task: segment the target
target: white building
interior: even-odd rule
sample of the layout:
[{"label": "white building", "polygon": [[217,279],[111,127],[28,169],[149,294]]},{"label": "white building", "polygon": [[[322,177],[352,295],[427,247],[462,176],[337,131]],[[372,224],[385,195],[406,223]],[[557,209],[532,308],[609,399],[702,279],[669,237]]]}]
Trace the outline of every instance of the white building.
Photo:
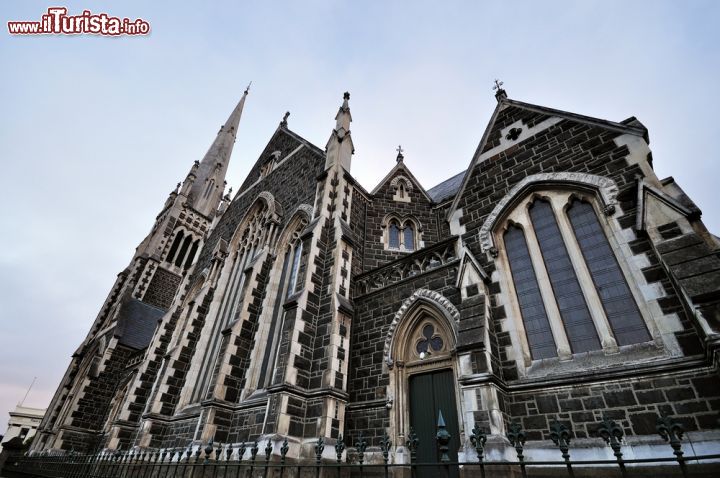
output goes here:
[{"label": "white building", "polygon": [[46,409],[35,408],[18,405],[14,411],[9,412],[10,417],[7,430],[2,439],[2,444],[0,444],[0,452],[4,445],[15,437],[19,437],[23,443],[34,436],[41,421],[45,413]]}]

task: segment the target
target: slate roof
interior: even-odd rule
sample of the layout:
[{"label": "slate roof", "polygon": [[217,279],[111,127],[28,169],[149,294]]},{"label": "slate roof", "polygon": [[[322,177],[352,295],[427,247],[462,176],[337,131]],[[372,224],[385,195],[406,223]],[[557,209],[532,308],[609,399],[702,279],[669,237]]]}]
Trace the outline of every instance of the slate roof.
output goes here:
[{"label": "slate roof", "polygon": [[119,343],[128,347],[139,350],[146,348],[149,344],[160,320],[166,311],[162,309],[146,304],[134,298],[130,298],[123,303],[118,314],[118,322],[115,334],[119,339]]},{"label": "slate roof", "polygon": [[462,171],[456,175],[440,183],[427,191],[429,195],[435,203],[439,203],[455,195],[461,186],[466,173],[466,171]]}]

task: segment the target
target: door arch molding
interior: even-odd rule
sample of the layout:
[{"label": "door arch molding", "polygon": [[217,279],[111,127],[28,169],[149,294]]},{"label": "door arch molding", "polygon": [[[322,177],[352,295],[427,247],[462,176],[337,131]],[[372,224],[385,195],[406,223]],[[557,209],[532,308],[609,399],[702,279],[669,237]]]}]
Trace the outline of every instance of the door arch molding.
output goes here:
[{"label": "door arch molding", "polygon": [[[389,381],[387,390],[386,403],[389,412],[390,426],[389,434],[399,443],[404,443],[410,427],[410,380],[412,376],[446,369],[452,372],[453,382],[457,384],[458,370],[456,348],[457,344],[459,313],[450,301],[439,293],[425,289],[419,289],[404,301],[394,318],[387,335],[385,343],[385,356]],[[454,386],[453,396],[458,417],[463,417],[458,387]],[[463,427],[461,419],[458,424],[460,435]],[[424,356],[419,355],[424,349],[429,353]],[[406,453],[402,446],[397,452]]]}]

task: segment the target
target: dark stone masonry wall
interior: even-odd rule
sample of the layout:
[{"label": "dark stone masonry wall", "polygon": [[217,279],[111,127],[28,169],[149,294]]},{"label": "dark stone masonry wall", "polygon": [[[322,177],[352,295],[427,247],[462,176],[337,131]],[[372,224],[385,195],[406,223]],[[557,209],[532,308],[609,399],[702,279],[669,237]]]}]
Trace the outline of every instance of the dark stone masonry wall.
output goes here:
[{"label": "dark stone masonry wall", "polygon": [[184,419],[180,419],[165,423],[157,421],[153,422],[151,428],[152,437],[150,447],[155,448],[187,447],[194,439],[195,431],[197,427],[198,417],[192,417]]},{"label": "dark stone masonry wall", "polygon": [[[627,146],[617,146],[613,140],[623,133],[570,120],[563,120],[553,126],[476,165],[469,173],[468,183],[457,205],[463,209],[462,223],[468,232],[463,235],[463,239],[489,275],[495,270],[495,265],[480,249],[477,232],[499,200],[505,196],[514,185],[529,175],[544,172],[580,172],[613,178],[620,190],[618,197],[620,206],[615,214],[621,227],[625,229],[632,228],[635,224],[637,177],[644,175],[638,166],[628,164],[626,158],[629,153]],[[702,349],[695,330],[680,301],[679,295],[658,259],[649,240],[645,237],[640,236],[630,244],[634,254],[645,254],[651,265],[643,270],[648,281],[660,283],[667,295],[659,300],[664,313],[677,312],[684,329],[675,333],[687,356],[701,353]],[[484,150],[488,150],[499,141],[500,129],[521,119],[531,126],[550,116],[514,107],[508,107],[499,113],[496,123],[489,136],[490,140]],[[502,345],[511,345],[508,332],[502,331],[497,321],[505,318],[508,312],[501,305],[493,309],[493,317],[496,322],[498,339]],[[503,375],[506,380],[514,380],[517,376],[516,366],[501,346],[500,359],[503,365]],[[499,303],[499,294],[502,286],[498,281],[490,285],[493,304]]]},{"label": "dark stone masonry wall", "polygon": [[[256,201],[259,193],[269,191],[282,206],[284,213],[282,228],[286,225],[295,209],[301,204],[314,205],[317,179],[324,169],[325,159],[323,153],[286,129],[279,129],[270,141],[258,160],[238,193],[248,191],[233,200],[217,225],[210,234],[202,249],[193,273],[192,283],[205,267],[209,266],[213,251],[219,238],[229,242],[248,208]],[[275,169],[263,180],[251,187],[260,175],[260,168],[273,151],[281,151],[282,159],[301,145],[306,145],[291,158]]]},{"label": "dark stone masonry wall", "polygon": [[[395,314],[405,300],[417,289],[426,288],[440,293],[457,306],[460,302],[460,293],[455,287],[457,268],[457,260],[428,272],[400,282],[394,285],[355,299],[355,314],[351,331],[349,378],[348,390],[351,404],[346,414],[346,430],[356,433],[361,431],[368,439],[368,444],[377,445],[389,425],[388,411],[384,405],[389,377],[383,370],[384,357],[383,350],[388,331]],[[365,407],[361,402],[370,402]]]},{"label": "dark stone masonry wall", "polygon": [[520,421],[526,431],[528,440],[549,440],[549,421],[556,419],[570,427],[575,438],[584,438],[596,435],[596,427],[604,412],[623,427],[626,435],[656,435],[656,418],[661,414],[671,415],[682,424],[686,432],[717,429],[720,416],[720,378],[716,373],[704,370],[695,372],[677,372],[637,378],[598,382],[591,384],[579,384],[546,390],[538,389],[527,392],[511,393],[505,396],[506,413],[509,418]]},{"label": "dark stone masonry wall", "polygon": [[[129,357],[133,355],[134,350],[118,344],[112,351],[109,358],[105,361],[104,368],[95,378],[90,378],[90,382],[82,391],[83,396],[77,401],[77,409],[72,412],[72,426],[82,429],[96,431],[101,429],[110,411],[110,403],[117,390],[117,386],[122,380],[126,373],[126,367]],[[75,450],[81,449],[86,450],[90,445],[94,445],[94,438],[92,444],[87,443],[83,444],[74,442],[74,440],[68,439],[63,441],[62,448],[68,450],[76,446]],[[78,438],[87,442],[88,436]],[[70,439],[71,434],[67,434]]]},{"label": "dark stone masonry wall", "polygon": [[185,382],[185,380],[195,353],[195,348],[208,315],[210,304],[214,296],[215,289],[211,288],[204,296],[201,303],[197,305],[197,313],[191,321],[186,334],[188,341],[187,345],[183,347],[181,352],[177,359],[173,360],[169,365],[174,372],[173,374],[167,377],[167,390],[161,394],[160,399],[162,406],[160,411],[161,415],[170,416],[175,412],[176,405]]},{"label": "dark stone masonry wall", "polygon": [[146,303],[165,310],[169,309],[177,292],[177,289],[181,281],[181,276],[177,275],[162,268],[158,267],[154,275],[142,300]]},{"label": "dark stone masonry wall", "polygon": [[393,201],[395,190],[389,185],[396,176],[404,176],[411,180],[408,174],[401,168],[386,181],[378,190],[367,207],[365,222],[365,237],[363,263],[363,272],[369,271],[404,256],[408,253],[386,249],[383,240],[383,219],[391,212],[402,218],[406,216],[411,216],[419,222],[422,231],[420,235],[426,247],[436,243],[439,239],[436,217],[432,210],[432,204],[422,192],[420,184],[413,184],[412,192],[409,192],[410,202]]}]

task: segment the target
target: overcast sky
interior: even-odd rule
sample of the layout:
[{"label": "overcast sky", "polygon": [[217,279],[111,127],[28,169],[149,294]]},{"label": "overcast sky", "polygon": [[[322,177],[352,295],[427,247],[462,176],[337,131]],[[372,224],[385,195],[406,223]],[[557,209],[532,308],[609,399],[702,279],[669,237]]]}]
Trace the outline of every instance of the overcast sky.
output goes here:
[{"label": "overcast sky", "polygon": [[[355,151],[351,173],[370,191],[395,163],[395,148],[402,143],[406,163],[427,189],[467,167],[494,107],[492,79],[502,78],[510,98],[616,121],[635,115],[648,127],[657,176],[673,176],[702,209],[707,227],[720,232],[720,211],[716,208],[720,169],[717,153],[720,63],[720,2],[559,1],[527,2],[378,1],[214,2],[138,1],[111,2],[48,2],[6,0],[1,3],[0,62],[0,158],[5,187],[0,218],[0,434],[4,431],[7,414],[22,398],[34,375],[38,379],[25,404],[45,408],[115,279],[153,223],[168,194],[206,150],[250,80],[253,84],[245,108],[227,179],[236,190],[287,109],[290,129],[324,148],[344,91],[350,91]],[[83,36],[9,37],[4,23],[9,20],[38,20],[49,5],[64,4],[76,15],[84,9],[150,21],[150,36],[110,38]]]}]

